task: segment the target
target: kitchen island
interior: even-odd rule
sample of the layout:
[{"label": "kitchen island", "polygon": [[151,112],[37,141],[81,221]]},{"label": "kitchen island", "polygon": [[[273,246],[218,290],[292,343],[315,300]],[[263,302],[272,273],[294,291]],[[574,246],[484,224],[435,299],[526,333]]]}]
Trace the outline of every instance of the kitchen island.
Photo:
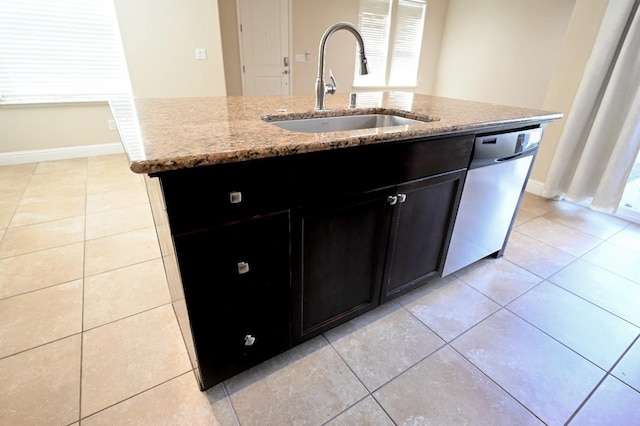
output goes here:
[{"label": "kitchen island", "polygon": [[[358,94],[357,108],[348,108],[348,95],[335,95],[325,111],[313,111],[314,96],[238,97],[121,100],[110,102],[133,172],[147,174],[146,181],[175,310],[202,390],[361,314],[441,275],[476,135],[542,127],[562,115],[542,111],[396,92]],[[320,133],[305,133],[280,129],[269,122],[283,120],[362,114],[393,114],[422,121],[416,124]]]}]

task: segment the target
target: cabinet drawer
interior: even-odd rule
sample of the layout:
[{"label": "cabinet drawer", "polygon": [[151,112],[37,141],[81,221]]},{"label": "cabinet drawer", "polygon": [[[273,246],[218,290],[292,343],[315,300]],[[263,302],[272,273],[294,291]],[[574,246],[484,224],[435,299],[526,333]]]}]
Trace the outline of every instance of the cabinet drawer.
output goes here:
[{"label": "cabinet drawer", "polygon": [[199,365],[205,387],[213,385],[277,354],[291,347],[289,251],[289,213],[281,213],[232,225],[224,226],[207,231],[176,237],[176,247]]},{"label": "cabinet drawer", "polygon": [[465,169],[469,166],[473,147],[474,135],[468,135],[411,142],[399,146],[394,162],[397,173],[395,177],[397,184],[413,180],[436,175],[456,170]]},{"label": "cabinet drawer", "polygon": [[328,202],[349,197],[358,194],[392,186],[404,182],[467,168],[470,162],[473,145],[473,135],[444,138],[423,139],[334,150],[304,155],[293,166],[292,174],[294,179],[292,193],[296,206],[305,206],[316,203],[320,200]]},{"label": "cabinet drawer", "polygon": [[282,210],[287,209],[289,189],[289,169],[285,161],[277,159],[244,163],[228,164],[163,173],[159,175],[165,195],[165,199],[173,233],[179,234]]}]

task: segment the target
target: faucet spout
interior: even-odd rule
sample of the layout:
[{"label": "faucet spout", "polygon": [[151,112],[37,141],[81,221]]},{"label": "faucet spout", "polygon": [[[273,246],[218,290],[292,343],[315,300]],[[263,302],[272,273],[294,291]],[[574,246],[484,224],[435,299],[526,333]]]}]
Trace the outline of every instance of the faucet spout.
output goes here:
[{"label": "faucet spout", "polygon": [[353,24],[346,22],[340,22],[333,25],[326,30],[321,39],[319,47],[318,60],[318,73],[316,81],[316,99],[315,110],[325,110],[325,99],[326,93],[333,94],[336,89],[335,80],[333,79],[334,84],[325,84],[324,74],[325,72],[325,56],[326,44],[328,40],[336,31],[344,29],[352,33],[355,37],[360,48],[360,75],[364,75],[369,74],[363,39],[359,29]]}]

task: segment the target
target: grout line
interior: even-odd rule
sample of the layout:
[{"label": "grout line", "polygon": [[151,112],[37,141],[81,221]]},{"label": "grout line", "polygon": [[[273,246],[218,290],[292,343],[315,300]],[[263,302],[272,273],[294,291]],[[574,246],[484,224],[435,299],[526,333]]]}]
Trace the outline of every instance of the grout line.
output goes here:
[{"label": "grout line", "polygon": [[[542,424],[546,424],[537,414],[530,409],[522,402],[513,395],[491,377],[465,356],[453,346],[449,343],[447,345],[460,356],[476,370],[507,395],[514,401],[522,407],[534,417],[539,420]],[[451,342],[455,341],[459,336],[454,339]]]},{"label": "grout line", "polygon": [[[89,414],[83,417],[80,413],[79,421],[85,420],[90,417],[107,410],[111,408],[134,398],[145,393],[168,383],[169,382],[179,378],[190,373],[193,374],[193,370],[189,369],[173,377],[167,379],[150,387],[140,391],[114,403]],[[193,378],[195,382],[195,375]]]},{"label": "grout line", "polygon": [[[80,361],[79,372],[78,419],[79,423],[82,416],[82,390],[84,354],[84,330],[85,308],[85,284],[86,276],[85,278],[86,264],[86,234],[87,222],[86,218],[87,204],[87,192],[88,176],[85,179],[85,198],[84,215],[83,238],[82,275],[82,298],[81,321]],[[87,159],[85,172],[88,174],[88,159]]]},{"label": "grout line", "polygon": [[582,409],[585,406],[601,385],[608,377],[613,377],[631,388],[629,385],[611,374],[611,373],[617,366],[634,345],[640,339],[640,333],[629,346],[612,366],[605,374],[574,412],[567,420],[564,425],[569,424]]},{"label": "grout line", "polygon": [[221,384],[224,394],[225,394],[225,398],[228,404],[231,409],[232,414],[236,422],[236,426],[240,426],[240,421],[239,421],[235,407],[231,399],[230,394],[226,385],[226,380],[223,381],[219,383]]}]

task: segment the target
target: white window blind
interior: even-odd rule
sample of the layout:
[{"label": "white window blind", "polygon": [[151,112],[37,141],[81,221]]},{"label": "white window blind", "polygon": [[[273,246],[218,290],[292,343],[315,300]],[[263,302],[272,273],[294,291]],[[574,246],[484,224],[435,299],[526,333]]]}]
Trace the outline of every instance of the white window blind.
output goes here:
[{"label": "white window blind", "polygon": [[21,103],[107,100],[115,96],[128,95],[131,90],[112,0],[0,0],[0,103]]},{"label": "white window blind", "polygon": [[360,76],[357,71],[360,63],[356,59],[356,73],[354,79],[354,86],[415,86],[417,82],[417,76],[426,8],[426,0],[360,0],[359,26],[364,39],[370,74],[365,76]]}]

